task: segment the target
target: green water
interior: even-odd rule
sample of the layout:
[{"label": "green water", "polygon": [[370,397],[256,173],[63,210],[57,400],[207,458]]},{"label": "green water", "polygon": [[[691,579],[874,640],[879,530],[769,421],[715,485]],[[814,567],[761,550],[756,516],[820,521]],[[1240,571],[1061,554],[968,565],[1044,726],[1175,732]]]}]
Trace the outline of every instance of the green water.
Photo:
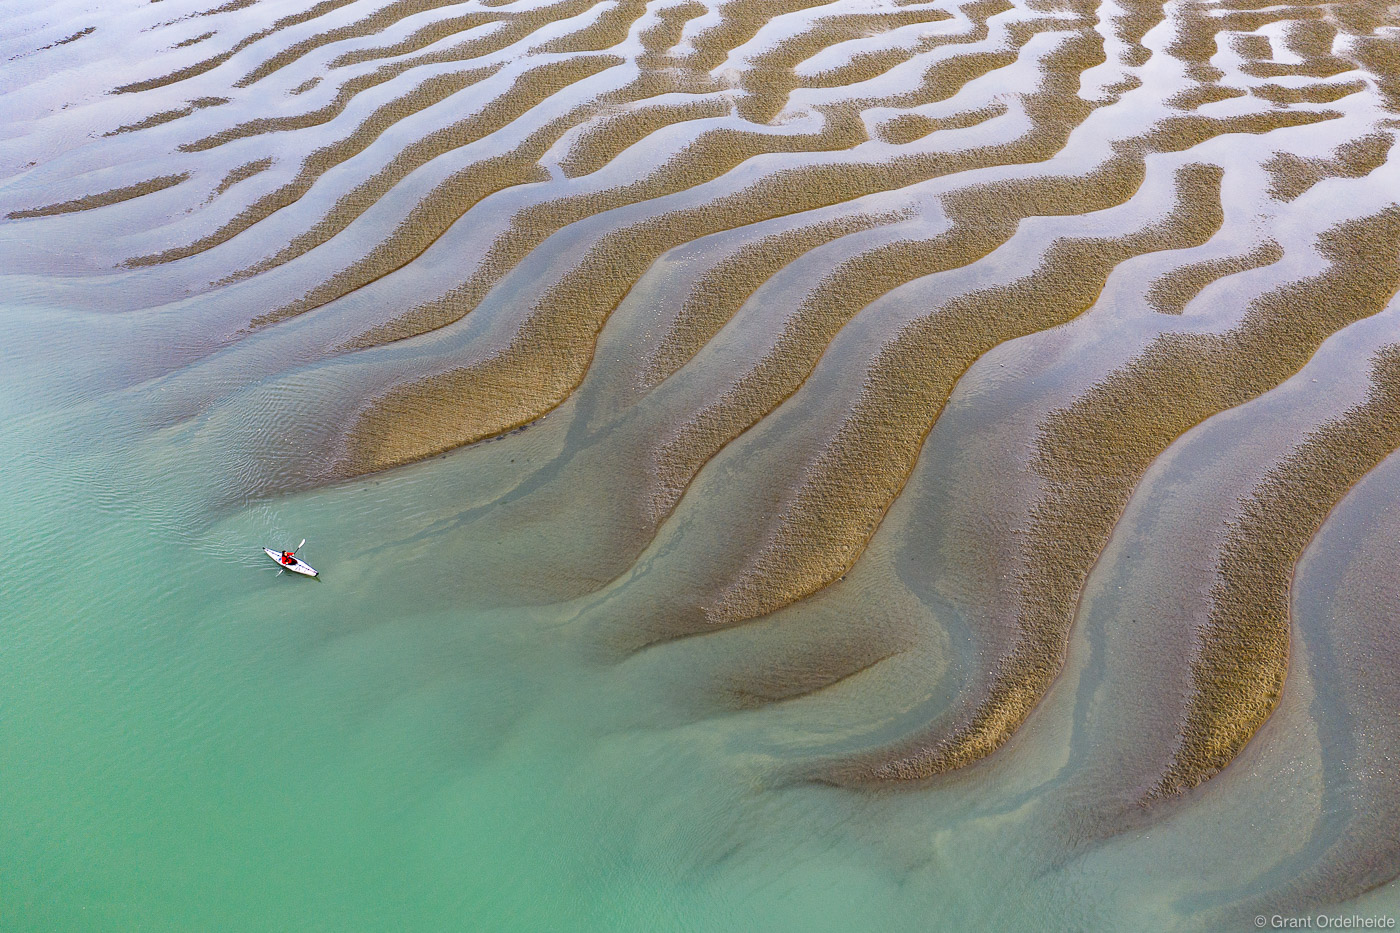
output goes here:
[{"label": "green water", "polygon": [[[772,789],[725,723],[650,721],[664,688],[653,667],[634,670],[588,659],[556,610],[446,610],[453,580],[416,571],[423,547],[384,547],[405,516],[435,510],[435,463],[383,480],[222,510],[206,504],[211,465],[234,453],[122,427],[144,398],[89,382],[75,396],[68,361],[82,346],[39,341],[26,315],[11,314],[0,325],[13,354],[4,370],[0,525],[11,550],[0,576],[4,596],[0,734],[5,763],[0,926],[7,930],[439,930],[850,928],[875,911],[889,918],[894,885],[859,842],[836,845],[840,824],[851,816],[840,792],[824,788]],[[294,544],[303,535],[321,581],[279,576],[257,545]]]},{"label": "green water", "polygon": [[[1311,857],[1320,737],[1303,723],[1220,777],[1190,806],[1109,838],[1083,838],[1073,815],[1084,807],[1081,765],[1118,754],[1075,732],[1111,646],[1092,626],[1076,629],[1070,663],[1034,721],[998,754],[931,787],[881,792],[846,790],[793,778],[792,763],[860,720],[861,687],[738,711],[697,704],[720,659],[751,649],[744,628],[621,654],[600,647],[586,601],[522,606],[483,597],[471,577],[487,566],[526,593],[536,568],[527,549],[508,561],[490,559],[493,541],[461,530],[524,465],[537,470],[568,446],[568,410],[537,431],[351,484],[286,497],[229,499],[225,479],[239,470],[238,432],[201,418],[161,426],[150,420],[182,382],[123,385],[120,366],[73,367],[88,354],[137,351],[98,319],[13,310],[0,315],[0,529],[11,548],[0,572],[0,747],[3,751],[0,928],[6,931],[373,930],[1220,930],[1219,904],[1252,891],[1276,855]],[[280,576],[258,546],[290,546],[303,537],[320,581]],[[545,523],[538,553],[572,547],[574,529]],[[1360,910],[1393,914],[1391,885],[1367,895]],[[1290,683],[1304,702],[1311,690],[1303,664]],[[865,563],[889,558],[876,547],[850,575],[858,588]],[[224,407],[262,404],[256,392]]]}]

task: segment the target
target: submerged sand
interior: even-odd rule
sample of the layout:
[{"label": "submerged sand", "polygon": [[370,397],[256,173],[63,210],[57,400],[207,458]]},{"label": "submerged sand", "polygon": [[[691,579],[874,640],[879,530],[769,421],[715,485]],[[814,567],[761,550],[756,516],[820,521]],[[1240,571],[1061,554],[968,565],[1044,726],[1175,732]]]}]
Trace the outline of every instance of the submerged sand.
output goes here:
[{"label": "submerged sand", "polygon": [[[749,626],[758,655],[709,663],[718,704],[752,707],[846,696],[843,741],[796,742],[778,755],[782,772],[859,789],[894,785],[922,795],[1005,754],[1074,665],[1077,625],[1105,553],[1148,474],[1199,432],[1291,384],[1330,338],[1385,311],[1400,286],[1397,12],[1384,4],[1093,4],[1077,0],[872,3],[758,0],[326,3],[278,19],[247,3],[139,11],[119,21],[150,54],[123,57],[101,28],[12,40],[27,76],[8,89],[31,137],[3,149],[3,263],[83,277],[67,293],[79,307],[161,307],[180,329],[169,361],[149,365],[178,379],[158,425],[246,433],[248,458],[218,482],[220,503],[353,479],[507,436],[548,416],[563,424],[554,460],[469,507],[475,533],[499,543],[499,563],[463,580],[463,594],[503,604],[581,601],[578,618],[616,660],[662,642]],[[1371,375],[1365,401],[1323,412],[1263,476],[1225,481],[1238,510],[1216,520],[1198,568],[1210,585],[1163,573],[1161,597],[1198,607],[1171,617],[1177,684],[1144,683],[1141,702],[1161,707],[1114,795],[1163,816],[1193,805],[1263,733],[1290,684],[1293,571],[1353,487],[1398,448],[1396,350],[1373,347],[1350,362]],[[1400,875],[1400,854],[1333,848],[1297,903],[1337,903]],[[1089,835],[1100,841],[1156,817],[1105,806]],[[1392,693],[1346,682],[1361,715],[1393,716]],[[958,479],[929,520],[914,518],[937,468]],[[66,67],[94,76],[63,101],[39,77]],[[536,554],[538,535],[573,521],[587,531]],[[990,412],[980,423],[944,419],[957,401]],[[296,386],[295,424],[268,401]],[[508,443],[479,456],[511,474]]]}]

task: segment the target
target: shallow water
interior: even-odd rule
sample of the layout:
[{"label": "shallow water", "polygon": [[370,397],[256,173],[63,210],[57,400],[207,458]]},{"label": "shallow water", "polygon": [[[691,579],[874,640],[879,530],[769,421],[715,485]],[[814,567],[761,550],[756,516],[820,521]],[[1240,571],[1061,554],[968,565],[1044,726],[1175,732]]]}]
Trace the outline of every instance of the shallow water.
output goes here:
[{"label": "shallow water", "polygon": [[[1400,916],[1395,541],[1400,439],[1400,176],[1395,9],[1351,0],[1299,8],[1187,2],[784,0],[356,0],[27,5],[0,6],[0,541],[0,726],[6,809],[0,823],[0,929],[1245,930],[1273,917]],[[301,540],[321,580],[281,577],[259,549]]]},{"label": "shallow water", "polygon": [[[397,543],[407,514],[434,510],[436,463],[396,476],[253,505],[213,521],[189,506],[200,499],[176,467],[191,450],[91,432],[90,416],[33,411],[32,394],[67,377],[59,361],[84,348],[35,343],[22,394],[8,374],[4,384],[3,525],[7,540],[22,542],[6,565],[2,743],[7,750],[7,815],[0,836],[7,863],[4,899],[7,929],[573,929],[833,928],[917,910],[894,896],[900,882],[850,830],[848,791],[766,787],[761,755],[740,725],[722,720],[658,726],[666,673],[644,665],[620,671],[588,662],[562,619],[545,610],[422,611],[418,606],[449,600],[453,580],[433,580],[414,560],[442,536],[428,534],[417,546]],[[322,580],[281,577],[255,546],[304,534]],[[153,467],[136,488],[100,468],[101,463],[132,456]],[[10,314],[3,325],[12,348],[29,339]]]},{"label": "shallow water", "polygon": [[[194,929],[825,929],[884,927],[930,929],[1215,929],[1181,904],[1204,879],[1179,867],[1186,857],[1217,871],[1259,840],[1219,830],[1218,817],[1175,820],[1086,853],[1054,818],[1054,776],[1066,770],[1069,695],[1081,674],[1067,671],[1032,737],[936,791],[877,794],[786,781],[779,765],[784,744],[843,731],[839,710],[796,709],[696,715],[683,700],[708,662],[682,641],[616,665],[587,648],[589,626],[557,608],[447,609],[460,582],[422,554],[460,546],[451,529],[426,529],[471,451],[367,480],[210,514],[185,460],[216,461],[235,453],[92,429],[104,401],[42,410],[45,384],[62,385],[81,342],[32,344],[18,312],[4,316],[5,341],[32,348],[23,389],[5,378],[4,533],[22,544],[3,570],[6,615],[1,737],[7,751],[6,928],[21,930]],[[1300,738],[1288,780],[1221,776],[1233,812],[1305,811],[1317,741]],[[281,578],[255,547],[304,536],[321,581]],[[526,431],[501,443],[537,457],[548,443]],[[148,465],[140,480],[102,466],[126,458]],[[1394,911],[1389,894],[1365,909]]]}]

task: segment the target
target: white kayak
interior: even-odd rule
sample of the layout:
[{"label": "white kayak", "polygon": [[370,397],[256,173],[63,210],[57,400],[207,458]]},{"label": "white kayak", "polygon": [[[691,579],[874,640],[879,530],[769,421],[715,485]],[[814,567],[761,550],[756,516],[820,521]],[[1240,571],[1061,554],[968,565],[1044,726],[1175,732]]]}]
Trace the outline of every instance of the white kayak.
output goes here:
[{"label": "white kayak", "polygon": [[288,564],[283,562],[280,551],[264,547],[264,552],[279,565],[282,569],[311,577],[318,577],[318,572],[308,564],[298,558],[293,558],[294,563]]}]

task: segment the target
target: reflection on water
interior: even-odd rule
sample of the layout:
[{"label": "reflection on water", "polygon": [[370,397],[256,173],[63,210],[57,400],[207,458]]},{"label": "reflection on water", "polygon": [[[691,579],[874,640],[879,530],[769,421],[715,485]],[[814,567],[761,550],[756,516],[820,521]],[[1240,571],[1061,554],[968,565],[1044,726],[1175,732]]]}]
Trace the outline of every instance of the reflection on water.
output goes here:
[{"label": "reflection on water", "polygon": [[[1399,858],[1390,719],[1400,692],[1388,641],[1397,378],[1393,297],[1400,285],[1395,12],[1384,5],[798,0],[335,0],[307,6],[162,0],[160,4],[3,6],[0,159],[0,487],[5,540],[24,542],[7,566],[3,740],[16,761],[7,902],[22,928],[648,928],[1032,927],[1229,929],[1262,915],[1393,910]],[[322,582],[279,579],[257,550],[305,538]]]}]

